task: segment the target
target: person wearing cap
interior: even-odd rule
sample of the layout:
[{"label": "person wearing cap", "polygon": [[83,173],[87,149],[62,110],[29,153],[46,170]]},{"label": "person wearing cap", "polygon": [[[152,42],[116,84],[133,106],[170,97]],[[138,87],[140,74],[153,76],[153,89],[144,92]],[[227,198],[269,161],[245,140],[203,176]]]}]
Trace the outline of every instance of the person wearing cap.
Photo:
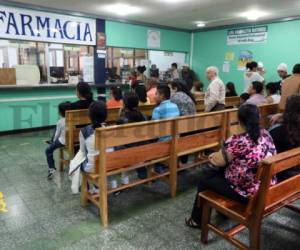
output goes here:
[{"label": "person wearing cap", "polygon": [[281,93],[281,86],[283,81],[290,76],[288,73],[288,68],[287,64],[283,63],[280,63],[277,68],[277,70],[278,76],[282,79],[276,83],[277,88]]},{"label": "person wearing cap", "polygon": [[186,84],[189,90],[191,90],[193,86],[194,81],[196,81],[197,80],[195,72],[192,70],[190,68],[188,64],[184,64],[182,67],[182,79]]},{"label": "person wearing cap", "polygon": [[258,62],[258,65],[257,70],[259,74],[263,77],[264,77],[265,73],[266,73],[263,62]]},{"label": "person wearing cap", "polygon": [[210,112],[217,111],[225,109],[225,95],[226,91],[225,90],[225,86],[222,80],[219,78],[218,73],[218,68],[214,66],[211,66],[206,69],[206,74],[207,78],[209,81],[209,85],[205,94],[204,102],[205,106],[205,112]]}]

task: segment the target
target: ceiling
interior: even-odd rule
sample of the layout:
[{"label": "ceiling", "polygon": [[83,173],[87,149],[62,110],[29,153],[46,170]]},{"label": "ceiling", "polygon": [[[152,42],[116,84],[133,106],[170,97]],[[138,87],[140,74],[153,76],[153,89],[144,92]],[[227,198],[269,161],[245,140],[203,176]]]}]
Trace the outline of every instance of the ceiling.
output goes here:
[{"label": "ceiling", "polygon": [[[196,22],[201,21],[206,23],[206,28],[244,23],[249,22],[245,17],[239,17],[240,13],[251,10],[259,10],[267,12],[268,15],[259,19],[258,21],[280,19],[290,17],[294,17],[300,14],[300,1],[292,0],[254,0],[250,1],[244,0],[126,0],[36,0],[18,0],[14,1],[0,1],[0,3],[6,3],[21,4],[21,6],[35,7],[40,7],[55,10],[70,12],[70,14],[79,13],[89,14],[94,17],[109,18],[133,22],[144,23],[166,26],[182,29],[188,29],[190,30],[197,29]],[[114,13],[112,7],[105,8],[106,6],[115,3],[124,3],[136,8],[133,13],[125,16]]]}]

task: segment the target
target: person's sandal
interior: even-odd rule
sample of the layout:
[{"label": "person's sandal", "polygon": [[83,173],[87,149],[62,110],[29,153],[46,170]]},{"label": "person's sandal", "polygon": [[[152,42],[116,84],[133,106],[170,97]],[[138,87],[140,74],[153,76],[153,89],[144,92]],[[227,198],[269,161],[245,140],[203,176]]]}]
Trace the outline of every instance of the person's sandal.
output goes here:
[{"label": "person's sandal", "polygon": [[188,218],[190,219],[185,219],[185,222],[186,226],[192,228],[197,229],[201,229],[201,226],[199,225],[195,222],[194,222],[192,218]]}]

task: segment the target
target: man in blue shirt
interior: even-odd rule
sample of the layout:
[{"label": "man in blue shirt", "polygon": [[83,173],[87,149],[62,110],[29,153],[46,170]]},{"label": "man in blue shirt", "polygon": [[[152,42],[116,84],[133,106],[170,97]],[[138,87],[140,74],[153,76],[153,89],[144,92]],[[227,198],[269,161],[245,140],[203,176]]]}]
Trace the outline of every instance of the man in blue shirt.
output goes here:
[{"label": "man in blue shirt", "polygon": [[[152,119],[153,120],[169,119],[173,118],[178,117],[180,116],[180,112],[177,105],[171,102],[170,99],[170,89],[167,84],[162,84],[157,87],[156,97],[155,95],[156,103],[159,105],[153,110]],[[156,163],[154,169],[159,175],[167,170],[167,166],[166,165],[160,163]],[[167,141],[171,139],[171,136],[165,136],[167,137],[162,137],[157,141]]]},{"label": "man in blue shirt", "polygon": [[178,106],[170,101],[170,89],[168,85],[162,84],[157,87],[156,97],[155,98],[158,105],[153,111],[152,118],[152,120],[168,119],[178,117],[180,114],[178,107]]}]

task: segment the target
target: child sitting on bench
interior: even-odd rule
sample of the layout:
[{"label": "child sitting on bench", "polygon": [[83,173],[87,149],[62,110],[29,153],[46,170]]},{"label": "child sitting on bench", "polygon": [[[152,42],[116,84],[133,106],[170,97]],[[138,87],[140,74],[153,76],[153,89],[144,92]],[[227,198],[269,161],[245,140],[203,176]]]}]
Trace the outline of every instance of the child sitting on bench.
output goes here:
[{"label": "child sitting on bench", "polygon": [[48,166],[48,180],[52,179],[56,171],[55,163],[53,155],[54,151],[65,146],[65,113],[68,108],[70,104],[69,102],[66,102],[59,104],[58,108],[59,114],[62,117],[57,121],[55,132],[51,140],[45,142],[49,144],[50,145],[46,148],[45,152],[47,160]]}]

